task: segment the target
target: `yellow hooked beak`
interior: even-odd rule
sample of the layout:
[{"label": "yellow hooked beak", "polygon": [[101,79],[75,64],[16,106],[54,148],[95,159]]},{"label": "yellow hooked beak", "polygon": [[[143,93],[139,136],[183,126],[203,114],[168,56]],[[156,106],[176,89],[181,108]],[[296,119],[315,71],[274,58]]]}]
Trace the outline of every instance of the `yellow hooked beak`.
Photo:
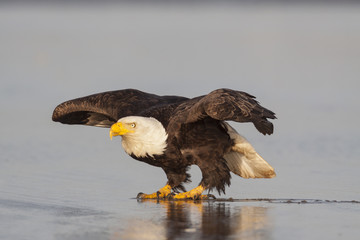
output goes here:
[{"label": "yellow hooked beak", "polygon": [[110,133],[109,132],[110,136],[110,137],[112,141],[112,137],[115,136],[124,135],[130,132],[135,132],[131,130],[129,130],[126,128],[125,127],[121,122],[118,122],[116,123],[111,126]]}]

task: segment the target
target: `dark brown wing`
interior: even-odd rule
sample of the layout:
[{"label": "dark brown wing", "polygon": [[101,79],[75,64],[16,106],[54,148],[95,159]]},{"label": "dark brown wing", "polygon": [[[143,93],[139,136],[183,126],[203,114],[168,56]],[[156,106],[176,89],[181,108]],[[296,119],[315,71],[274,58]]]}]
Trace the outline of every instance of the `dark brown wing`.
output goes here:
[{"label": "dark brown wing", "polygon": [[276,119],[275,113],[263,107],[256,101],[254,96],[244,92],[227,89],[218,89],[208,94],[208,95],[192,99],[180,105],[176,113],[170,121],[171,127],[175,128],[179,127],[179,124],[184,124],[198,121],[199,120],[208,117],[218,120],[230,120],[238,122],[252,122],[259,131],[264,134],[273,134],[273,124],[266,119]]},{"label": "dark brown wing", "polygon": [[124,90],[112,91],[100,93],[67,101],[57,106],[54,111],[52,116],[52,120],[66,124],[79,124],[102,127],[109,127],[119,119],[126,116],[134,115],[138,115],[150,108],[153,108],[157,106],[163,106],[166,104],[172,104],[186,100],[186,98],[175,96],[159,96],[132,89],[126,89]]}]

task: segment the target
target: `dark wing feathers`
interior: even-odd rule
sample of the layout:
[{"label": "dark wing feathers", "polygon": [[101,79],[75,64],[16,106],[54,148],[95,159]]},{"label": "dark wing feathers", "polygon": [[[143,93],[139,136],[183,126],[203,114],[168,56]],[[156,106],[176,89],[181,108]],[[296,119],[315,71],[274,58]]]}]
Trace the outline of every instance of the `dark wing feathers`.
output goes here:
[{"label": "dark wing feathers", "polygon": [[191,123],[197,121],[206,117],[210,117],[219,120],[230,120],[238,122],[252,122],[259,131],[264,134],[273,134],[273,124],[267,120],[267,118],[274,119],[276,118],[273,112],[261,106],[255,99],[255,97],[244,92],[227,89],[218,89],[208,94],[208,95],[192,99],[180,105],[178,109],[179,113],[174,116],[171,122],[175,128],[179,124]]},{"label": "dark wing feathers", "polygon": [[133,115],[141,115],[141,112],[145,111],[153,106],[174,103],[186,100],[186,98],[174,96],[159,96],[152,94],[150,94],[133,89],[127,89],[123,90],[113,91],[95,94],[88,96],[67,101],[57,106],[53,113],[52,119],[55,121],[67,124],[80,124],[103,127],[109,127],[119,119],[126,116]]},{"label": "dark wing feathers", "polygon": [[154,117],[161,121],[165,125],[169,124],[168,131],[176,132],[180,129],[182,124],[194,122],[209,117],[222,121],[225,120],[230,120],[238,122],[252,122],[259,131],[264,134],[273,134],[273,124],[266,119],[276,119],[273,112],[261,106],[255,99],[255,97],[244,92],[227,89],[219,89],[212,92],[207,95],[191,99],[175,96],[159,96],[143,92],[133,89],[122,90],[100,93],[68,101],[61,104],[56,107],[53,113],[52,120],[67,124],[80,124],[104,127],[109,127],[119,119],[126,116],[132,115]]}]

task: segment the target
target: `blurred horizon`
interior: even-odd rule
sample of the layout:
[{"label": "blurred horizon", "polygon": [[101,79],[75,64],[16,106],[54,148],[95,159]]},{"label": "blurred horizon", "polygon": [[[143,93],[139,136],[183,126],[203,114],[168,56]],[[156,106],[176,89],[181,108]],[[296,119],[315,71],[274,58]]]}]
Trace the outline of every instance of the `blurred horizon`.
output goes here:
[{"label": "blurred horizon", "polygon": [[336,0],[104,0],[100,1],[96,0],[0,0],[0,4],[3,3],[34,3],[34,2],[50,4],[52,3],[63,4],[85,3],[90,4],[95,4],[100,5],[106,3],[126,3],[130,4],[147,3],[176,4],[182,5],[195,4],[241,4],[272,4],[274,3],[287,5],[290,4],[318,4],[316,3],[333,4],[342,5],[348,3],[360,3],[360,0],[344,0],[340,1]]}]

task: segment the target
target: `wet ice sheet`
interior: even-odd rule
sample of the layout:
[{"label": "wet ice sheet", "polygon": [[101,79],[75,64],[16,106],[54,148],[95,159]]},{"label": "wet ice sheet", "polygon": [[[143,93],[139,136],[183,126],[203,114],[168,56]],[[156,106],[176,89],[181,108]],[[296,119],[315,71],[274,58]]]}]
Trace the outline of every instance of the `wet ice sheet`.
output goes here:
[{"label": "wet ice sheet", "polygon": [[255,200],[234,202],[208,201],[201,202],[185,201],[138,201],[134,199],[119,201],[119,207],[110,211],[96,210],[84,207],[70,207],[58,205],[43,204],[12,200],[0,199],[0,209],[3,229],[0,233],[3,239],[22,239],[35,238],[40,240],[45,239],[145,239],[271,239],[336,239],[340,238],[349,239],[356,239],[355,235],[359,234],[360,211],[359,203],[333,203],[291,204],[273,200],[279,204]]}]

